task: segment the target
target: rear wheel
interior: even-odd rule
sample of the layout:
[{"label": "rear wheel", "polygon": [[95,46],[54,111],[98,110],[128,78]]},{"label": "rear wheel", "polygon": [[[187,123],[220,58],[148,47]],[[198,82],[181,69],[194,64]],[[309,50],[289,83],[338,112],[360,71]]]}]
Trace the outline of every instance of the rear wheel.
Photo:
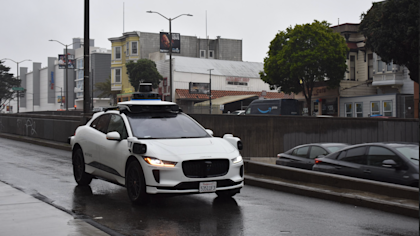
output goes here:
[{"label": "rear wheel", "polygon": [[126,174],[126,186],[128,195],[131,201],[135,204],[141,204],[139,205],[145,204],[149,201],[149,197],[146,191],[145,181],[143,171],[140,165],[137,161],[133,161],[129,163]]},{"label": "rear wheel", "polygon": [[77,148],[73,153],[72,161],[73,163],[73,172],[75,180],[78,184],[78,185],[83,186],[89,185],[91,183],[93,176],[85,172],[85,164],[84,160],[83,151],[79,148]]},{"label": "rear wheel", "polygon": [[224,198],[228,198],[232,197],[241,191],[239,190],[241,189],[234,189],[230,190],[226,190],[218,191],[215,193],[219,196],[217,197]]}]

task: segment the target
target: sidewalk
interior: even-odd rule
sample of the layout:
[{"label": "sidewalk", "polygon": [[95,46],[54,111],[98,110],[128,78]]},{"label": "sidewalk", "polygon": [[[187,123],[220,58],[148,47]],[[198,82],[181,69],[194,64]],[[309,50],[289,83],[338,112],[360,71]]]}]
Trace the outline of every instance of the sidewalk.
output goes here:
[{"label": "sidewalk", "polygon": [[91,235],[99,236],[110,235],[90,224],[85,220],[80,219],[76,219],[71,215],[49,204],[39,200],[0,181],[0,234],[3,235],[24,236],[31,235],[54,236],[62,236]]}]

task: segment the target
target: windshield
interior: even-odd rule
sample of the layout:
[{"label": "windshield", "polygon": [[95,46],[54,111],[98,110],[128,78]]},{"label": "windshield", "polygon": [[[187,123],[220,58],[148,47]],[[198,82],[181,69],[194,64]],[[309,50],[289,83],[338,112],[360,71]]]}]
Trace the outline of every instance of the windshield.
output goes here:
[{"label": "windshield", "polygon": [[401,147],[395,148],[401,153],[408,159],[412,162],[417,165],[419,165],[419,146],[404,146],[406,147]]},{"label": "windshield", "polygon": [[128,114],[128,118],[131,126],[132,131],[135,137],[143,139],[158,139],[163,138],[167,139],[178,138],[195,138],[210,137],[210,135],[201,127],[190,118],[184,114],[162,113],[145,113],[141,114]]},{"label": "windshield", "polygon": [[327,146],[326,148],[332,153],[342,149],[345,147],[349,146],[347,145],[339,145],[335,146]]}]

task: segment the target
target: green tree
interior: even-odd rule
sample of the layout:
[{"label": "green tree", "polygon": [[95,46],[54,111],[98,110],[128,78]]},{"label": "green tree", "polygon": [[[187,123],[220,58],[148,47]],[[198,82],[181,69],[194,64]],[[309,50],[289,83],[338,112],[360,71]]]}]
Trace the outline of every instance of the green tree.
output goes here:
[{"label": "green tree", "polygon": [[303,92],[307,102],[309,113],[311,110],[311,103],[312,93],[316,82],[325,82],[328,88],[333,88],[338,87],[346,71],[346,56],[348,48],[343,37],[331,30],[328,23],[324,21],[320,22],[315,20],[312,24],[296,25],[294,28],[290,27],[284,31],[280,31],[271,42],[269,48],[268,55],[264,60],[264,71],[260,72],[261,79],[269,84],[272,89],[276,88],[288,94]]},{"label": "green tree", "polygon": [[4,105],[10,100],[17,96],[17,92],[12,90],[13,87],[19,87],[21,81],[14,77],[13,78],[13,74],[8,73],[10,69],[9,67],[5,66],[3,61],[0,61],[0,112],[3,108],[3,104]]},{"label": "green tree", "polygon": [[103,98],[111,98],[113,104],[116,104],[117,98],[119,91],[112,91],[111,86],[111,78],[108,78],[106,81],[102,82],[95,83],[95,87],[97,91],[98,90],[102,92],[98,95],[98,97]]},{"label": "green tree", "polygon": [[361,15],[362,20],[358,30],[366,37],[366,46],[379,55],[382,61],[388,63],[392,62],[399,65],[406,66],[410,72],[410,78],[414,81],[419,82],[419,24],[419,0],[389,0],[381,2],[375,3],[368,12]]},{"label": "green tree", "polygon": [[163,78],[162,77],[157,70],[155,62],[152,61],[148,59],[140,59],[136,62],[130,61],[126,63],[127,73],[129,77],[129,80],[132,86],[134,87],[135,91],[138,91],[140,82],[141,83],[146,82],[152,83],[153,88],[157,88],[158,87],[160,82]]}]

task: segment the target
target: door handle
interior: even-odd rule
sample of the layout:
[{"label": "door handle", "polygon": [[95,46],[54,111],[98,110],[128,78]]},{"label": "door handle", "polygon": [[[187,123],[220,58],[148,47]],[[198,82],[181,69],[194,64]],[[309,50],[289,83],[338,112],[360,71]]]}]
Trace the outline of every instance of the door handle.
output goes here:
[{"label": "door handle", "polygon": [[372,172],[368,169],[363,171],[365,173],[371,174],[370,173]]}]

